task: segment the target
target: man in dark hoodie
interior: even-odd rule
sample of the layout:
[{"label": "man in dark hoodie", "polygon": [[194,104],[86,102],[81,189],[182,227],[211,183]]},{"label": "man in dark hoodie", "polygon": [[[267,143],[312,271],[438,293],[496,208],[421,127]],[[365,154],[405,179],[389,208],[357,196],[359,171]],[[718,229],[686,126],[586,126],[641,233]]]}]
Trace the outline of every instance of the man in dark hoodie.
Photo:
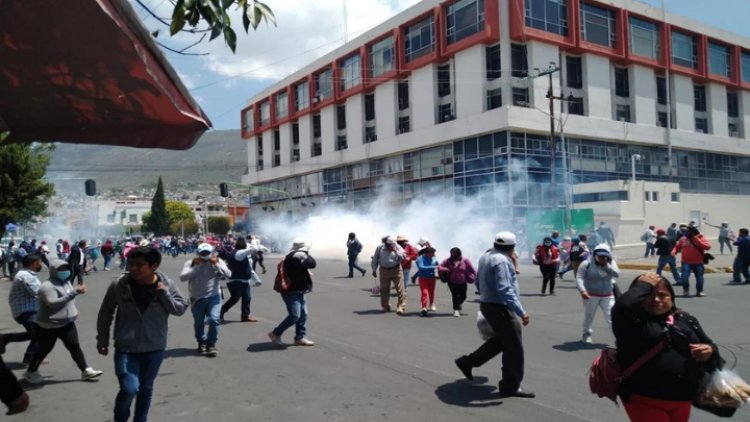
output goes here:
[{"label": "man in dark hoodie", "polygon": [[181,316],[186,311],[188,304],[173,281],[163,274],[156,271],[161,263],[161,254],[155,249],[147,246],[135,248],[128,254],[128,273],[110,284],[99,311],[97,322],[97,349],[99,353],[106,356],[109,351],[110,328],[114,317],[115,370],[119,381],[120,389],[115,400],[114,421],[128,421],[132,399],[136,399],[134,421],[146,421],[153,391],[153,385],[164,357],[167,339],[169,315]]}]

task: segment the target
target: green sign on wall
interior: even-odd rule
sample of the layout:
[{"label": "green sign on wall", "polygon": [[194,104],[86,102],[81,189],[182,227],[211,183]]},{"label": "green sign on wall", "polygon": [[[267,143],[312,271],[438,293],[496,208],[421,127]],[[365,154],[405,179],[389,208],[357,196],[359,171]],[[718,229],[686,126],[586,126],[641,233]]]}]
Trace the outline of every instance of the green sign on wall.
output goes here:
[{"label": "green sign on wall", "polygon": [[540,244],[544,237],[550,236],[553,231],[559,231],[562,236],[566,235],[586,234],[594,230],[594,216],[593,209],[574,209],[570,210],[570,215],[571,225],[570,230],[567,226],[566,209],[529,210],[526,215],[526,229],[527,243],[530,252],[536,244]]}]

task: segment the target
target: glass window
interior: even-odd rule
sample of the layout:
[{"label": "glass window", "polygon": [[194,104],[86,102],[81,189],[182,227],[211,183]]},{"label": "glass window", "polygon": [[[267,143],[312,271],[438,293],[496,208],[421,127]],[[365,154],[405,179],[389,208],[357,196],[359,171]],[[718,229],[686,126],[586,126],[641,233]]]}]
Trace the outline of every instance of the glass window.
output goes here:
[{"label": "glass window", "polygon": [[456,119],[452,110],[452,104],[442,104],[438,106],[438,122],[441,123]]},{"label": "glass window", "polygon": [[522,78],[528,76],[528,67],[527,50],[526,45],[518,44],[512,44],[511,50],[512,72],[512,76],[518,78]]},{"label": "glass window", "polygon": [[250,131],[254,130],[254,108],[250,108],[246,109],[244,113],[244,130],[246,131]]},{"label": "glass window", "polygon": [[694,85],[694,107],[695,111],[699,111],[704,112],[706,111],[706,91],[705,86],[701,85]]},{"label": "glass window", "polygon": [[614,14],[611,10],[591,5],[586,3],[581,3],[581,35],[583,40],[593,43],[612,48],[616,47],[616,21]]},{"label": "glass window", "polygon": [[739,101],[738,92],[728,91],[727,94],[727,103],[728,117],[739,118]]},{"label": "glass window", "polygon": [[375,95],[371,93],[364,96],[365,114],[365,121],[371,121],[375,119]]},{"label": "glass window", "polygon": [[382,74],[390,71],[394,69],[394,40],[393,36],[390,36],[374,44],[370,48],[370,77],[376,77]]},{"label": "glass window", "polygon": [[365,128],[365,132],[364,143],[369,143],[377,141],[376,128],[373,126]]},{"label": "glass window", "polygon": [[617,104],[616,107],[616,120],[626,122],[631,122],[630,106],[629,105]]},{"label": "glass window", "polygon": [[528,88],[521,88],[513,87],[512,92],[513,104],[517,106],[528,107],[530,106],[529,101],[529,92]]},{"label": "glass window", "polygon": [[501,77],[501,55],[500,44],[485,47],[486,62],[485,64],[486,70],[486,80],[494,80]]},{"label": "glass window", "polygon": [[578,89],[582,88],[582,61],[581,57],[570,56],[566,56],[566,82],[568,87]]},{"label": "glass window", "polygon": [[661,56],[661,39],[659,30],[659,26],[655,23],[630,16],[629,20],[630,30],[630,50],[632,54],[656,60]]},{"label": "glass window", "polygon": [[742,81],[746,83],[750,83],[750,52],[742,51],[741,56],[741,65]]},{"label": "glass window", "polygon": [[731,137],[739,138],[740,134],[738,126],[736,123],[729,123],[728,126],[728,135]]},{"label": "glass window", "polygon": [[405,116],[403,117],[399,117],[398,122],[398,132],[399,134],[404,133],[406,133],[410,131],[410,118],[409,116]]},{"label": "glass window", "polygon": [[446,19],[447,43],[451,44],[468,37],[483,30],[484,28],[484,0],[460,0],[448,6]]},{"label": "glass window", "polygon": [[286,92],[281,92],[276,95],[275,104],[275,112],[276,118],[285,118],[288,114],[288,96]]},{"label": "glass window", "polygon": [[666,78],[663,76],[658,76],[657,74],[656,78],[657,96],[657,100],[658,104],[665,105],[667,104]]},{"label": "glass window", "polygon": [[309,106],[309,86],[307,81],[300,83],[296,85],[294,89],[295,97],[295,111],[299,111],[304,109]]},{"label": "glass window", "polygon": [[260,104],[260,123],[261,125],[265,125],[270,123],[271,114],[270,105],[270,101],[267,100]]},{"label": "glass window", "polygon": [[449,63],[444,65],[439,65],[437,68],[437,81],[438,85],[437,89],[439,97],[450,95],[451,91],[451,84],[450,67]]},{"label": "glass window", "polygon": [[668,116],[666,112],[657,112],[657,126],[663,127],[666,128],[668,124],[667,119],[668,121]]},{"label": "glass window", "polygon": [[336,113],[337,129],[340,130],[346,129],[346,109],[345,105],[340,105],[336,107]]},{"label": "glass window", "polygon": [[697,43],[694,36],[675,31],[672,31],[671,36],[672,58],[672,63],[679,65],[692,68],[697,68]]},{"label": "glass window", "polygon": [[732,70],[731,49],[725,45],[712,42],[708,42],[709,66],[709,72],[713,74],[723,76],[729,78],[733,77]]},{"label": "glass window", "polygon": [[617,67],[614,69],[615,81],[615,94],[620,97],[629,98],[629,89],[628,68],[623,68]]},{"label": "glass window", "polygon": [[434,20],[434,16],[429,16],[424,19],[408,27],[405,34],[404,44],[406,60],[408,62],[430,53],[434,51],[435,45]]},{"label": "glass window", "polygon": [[321,137],[321,116],[318,114],[316,114],[312,116],[312,123],[313,129],[312,127],[313,137],[317,138]]},{"label": "glass window", "polygon": [[346,135],[340,135],[342,136],[337,136],[336,140],[335,149],[337,151],[347,149],[348,145],[347,144],[347,139]]},{"label": "glass window", "polygon": [[341,89],[344,91],[355,87],[361,85],[361,66],[359,53],[343,60],[341,67]]},{"label": "glass window", "polygon": [[680,202],[680,193],[678,192],[671,192],[671,202]]},{"label": "glass window", "polygon": [[322,101],[333,96],[333,73],[330,67],[315,76],[316,90],[316,97],[318,101]]},{"label": "glass window", "polygon": [[584,115],[584,103],[583,98],[573,97],[572,95],[567,98],[568,112],[569,114],[580,115]]},{"label": "glass window", "polygon": [[565,36],[568,36],[567,4],[567,0],[525,0],[525,26],[538,29],[545,31]]},{"label": "glass window", "polygon": [[408,80],[398,82],[398,106],[399,110],[404,110],[409,108],[409,84]]},{"label": "glass window", "polygon": [[695,128],[696,132],[707,133],[709,133],[708,124],[708,119],[706,118],[696,118],[695,121]]},{"label": "glass window", "polygon": [[497,89],[488,90],[486,94],[486,110],[489,110],[501,107],[502,105],[502,88],[495,88]]}]

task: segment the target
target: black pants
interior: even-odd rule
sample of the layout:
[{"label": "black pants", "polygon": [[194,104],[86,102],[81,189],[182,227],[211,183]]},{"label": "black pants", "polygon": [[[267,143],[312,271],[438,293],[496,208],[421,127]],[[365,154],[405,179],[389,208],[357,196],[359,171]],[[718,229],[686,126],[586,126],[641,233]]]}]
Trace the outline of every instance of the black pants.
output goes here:
[{"label": "black pants", "polygon": [[266,273],[266,267],[264,266],[263,259],[263,252],[259,251],[258,250],[253,258],[253,271],[256,271],[256,265],[260,265],[263,271],[263,273]]},{"label": "black pants", "polygon": [[524,374],[524,352],[522,342],[522,333],[521,324],[517,316],[504,305],[489,303],[480,303],[480,309],[485,318],[495,332],[495,336],[486,340],[482,346],[468,356],[467,362],[472,367],[480,367],[500,353],[503,353],[502,360],[502,378],[499,386],[501,392],[514,392],[520,387]]},{"label": "black pants", "polygon": [[356,269],[364,275],[367,272],[357,264],[357,255],[348,255],[348,263],[349,271],[348,275],[349,277],[353,277],[353,270]]},{"label": "black pants", "polygon": [[250,280],[244,281],[233,280],[227,283],[227,287],[230,293],[230,297],[222,306],[220,312],[222,316],[233,306],[239,301],[241,301],[241,316],[243,319],[250,316],[251,291]]},{"label": "black pants", "polygon": [[452,296],[453,309],[459,311],[462,309],[462,305],[466,299],[467,295],[467,284],[458,284],[448,282],[448,287]]},{"label": "black pants", "polygon": [[550,288],[550,294],[554,293],[555,284],[556,278],[556,264],[552,264],[548,265],[540,265],[540,270],[543,277],[542,293],[543,295],[546,291],[548,283]]},{"label": "black pants", "polygon": [[53,329],[48,329],[38,326],[36,332],[39,344],[39,349],[29,365],[28,372],[36,372],[44,359],[53,349],[57,339],[61,340],[70,353],[74,361],[81,371],[85,370],[88,366],[80,346],[78,335],[75,323],[72,322],[62,327]]},{"label": "black pants", "polygon": [[23,391],[18,381],[14,375],[6,366],[0,355],[0,400],[7,405],[20,397]]},{"label": "black pants", "polygon": [[83,280],[84,268],[80,266],[72,266],[71,269],[71,276],[70,280],[72,285],[74,281],[77,277],[78,283],[78,285],[82,285],[84,284]]}]

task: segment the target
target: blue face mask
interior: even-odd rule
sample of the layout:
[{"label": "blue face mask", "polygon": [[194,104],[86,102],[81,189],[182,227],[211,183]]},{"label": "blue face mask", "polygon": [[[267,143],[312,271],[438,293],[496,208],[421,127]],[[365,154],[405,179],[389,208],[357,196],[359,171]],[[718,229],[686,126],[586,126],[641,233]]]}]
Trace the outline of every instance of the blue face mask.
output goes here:
[{"label": "blue face mask", "polygon": [[58,271],[57,274],[57,278],[62,281],[68,280],[69,279],[71,275],[71,271]]}]

